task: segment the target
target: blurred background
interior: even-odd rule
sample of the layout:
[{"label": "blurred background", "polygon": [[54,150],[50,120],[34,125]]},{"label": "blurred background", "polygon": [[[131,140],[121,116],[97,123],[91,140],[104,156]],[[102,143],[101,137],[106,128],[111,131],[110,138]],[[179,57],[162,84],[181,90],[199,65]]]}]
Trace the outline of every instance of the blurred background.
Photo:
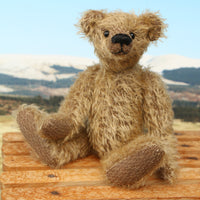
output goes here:
[{"label": "blurred background", "polygon": [[41,108],[49,112],[55,112],[58,108],[61,101],[67,93],[69,88],[73,83],[78,73],[86,69],[88,66],[98,62],[98,58],[95,56],[93,47],[88,41],[77,34],[78,30],[75,25],[80,18],[82,13],[89,9],[106,9],[107,11],[120,10],[127,12],[134,12],[140,15],[144,10],[149,10],[154,12],[159,11],[161,15],[169,26],[166,34],[167,38],[160,41],[156,45],[151,45],[140,61],[141,64],[162,75],[164,81],[167,85],[168,90],[173,102],[173,107],[176,119],[174,123],[174,127],[181,130],[192,129],[200,130],[200,54],[199,50],[200,44],[200,28],[199,24],[200,16],[200,1],[196,0],[185,1],[177,0],[160,1],[158,0],[114,0],[107,1],[103,0],[99,1],[89,0],[80,1],[52,0],[7,0],[5,1],[0,1],[0,120],[1,132],[16,130],[17,128],[11,114],[20,105],[24,103],[31,104],[37,104]]}]

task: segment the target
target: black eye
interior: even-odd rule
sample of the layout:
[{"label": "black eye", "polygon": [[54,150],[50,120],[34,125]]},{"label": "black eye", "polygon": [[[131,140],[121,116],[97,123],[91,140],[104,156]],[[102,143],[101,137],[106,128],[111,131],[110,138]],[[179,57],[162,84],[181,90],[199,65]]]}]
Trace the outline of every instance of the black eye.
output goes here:
[{"label": "black eye", "polygon": [[130,35],[132,38],[133,40],[135,38],[135,34],[131,32]]},{"label": "black eye", "polygon": [[104,36],[107,37],[109,36],[109,31],[104,31]]}]

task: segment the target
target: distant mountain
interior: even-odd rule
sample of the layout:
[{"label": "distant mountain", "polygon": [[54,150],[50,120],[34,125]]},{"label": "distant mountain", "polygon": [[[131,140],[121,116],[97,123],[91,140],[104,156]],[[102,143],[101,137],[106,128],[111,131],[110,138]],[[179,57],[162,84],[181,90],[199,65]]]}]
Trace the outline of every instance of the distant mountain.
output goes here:
[{"label": "distant mountain", "polygon": [[83,71],[83,69],[79,69],[72,67],[68,67],[57,65],[52,65],[54,66],[49,66],[52,68],[56,70],[56,72],[54,73],[59,74],[76,74],[82,71]]},{"label": "distant mountain", "polygon": [[[44,55],[0,55],[0,93],[9,94],[32,95],[45,95],[43,96],[60,95],[58,94],[65,95],[68,89],[74,81],[76,74],[84,70],[89,66],[94,64],[98,62],[97,60],[70,56]],[[186,78],[177,78],[177,76],[168,76],[166,70],[174,70],[183,67],[188,68],[189,71],[191,67],[200,67],[200,59],[192,59],[177,55],[166,55],[153,57],[148,55],[144,55],[139,63],[146,67],[150,67],[152,71],[154,71],[164,75],[164,82],[169,85],[183,85],[193,84],[192,82],[188,82]],[[185,73],[188,75],[191,73]]]},{"label": "distant mountain", "polygon": [[170,70],[182,68],[200,67],[200,59],[194,59],[178,55],[171,54],[173,55],[168,55],[154,56],[144,55],[142,59],[140,61],[141,64],[148,67],[148,65],[151,69],[151,70],[161,74],[163,71],[164,70]]},{"label": "distant mountain", "polygon": [[[0,55],[0,73],[3,74],[10,75],[14,77],[20,78],[40,80],[55,81],[58,79],[68,78],[76,74],[78,69],[79,70],[84,70],[89,66],[98,61],[96,61],[92,59],[77,57],[57,55]],[[73,75],[72,73],[68,71],[67,72],[63,69],[66,67],[68,68],[72,67],[76,69],[76,70]],[[62,69],[64,70],[61,74],[61,67],[65,67]]]},{"label": "distant mountain", "polygon": [[55,81],[38,80],[34,79],[18,78],[17,78],[13,76],[2,74],[0,74],[0,85],[4,85],[14,87],[20,86],[25,87],[36,88],[34,87],[44,86],[52,88],[63,88],[70,87],[73,82],[74,82],[75,76],[74,76],[67,78],[62,79],[58,79]]},{"label": "distant mountain", "polygon": [[[0,73],[10,75],[15,77],[22,78],[42,80],[54,81],[58,78],[64,78],[62,76],[72,74],[68,71],[63,71],[60,73],[58,73],[60,69],[64,70],[63,66],[68,68],[73,67],[78,70],[85,70],[89,66],[99,62],[96,60],[92,59],[77,57],[61,55],[12,55],[2,54],[0,57]],[[200,59],[193,59],[178,55],[172,55],[153,56],[145,55],[141,58],[140,62],[143,66],[150,67],[154,71],[160,73],[164,70],[169,70],[176,69],[184,67],[185,68],[196,67],[200,67]]]},{"label": "distant mountain", "polygon": [[162,78],[163,82],[167,85],[181,86],[187,86],[190,84],[183,82],[175,81],[164,78]]},{"label": "distant mountain", "polygon": [[178,68],[180,69],[168,70],[164,70],[163,73],[163,77],[170,80],[184,82],[191,85],[200,85],[200,68]]}]

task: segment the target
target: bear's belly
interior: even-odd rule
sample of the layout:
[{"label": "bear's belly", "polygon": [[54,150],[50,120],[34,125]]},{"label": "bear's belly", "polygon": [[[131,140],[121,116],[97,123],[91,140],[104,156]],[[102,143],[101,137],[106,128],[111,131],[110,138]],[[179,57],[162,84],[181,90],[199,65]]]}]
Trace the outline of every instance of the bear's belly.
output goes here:
[{"label": "bear's belly", "polygon": [[136,135],[140,134],[142,130],[142,100],[141,89],[136,87],[133,89],[130,87],[121,88],[123,87],[117,87],[113,89],[106,88],[102,86],[101,88],[96,88],[94,92],[94,97],[91,109],[91,114],[89,118],[89,137],[94,149],[100,155],[98,156],[103,156],[107,152],[119,147],[124,144],[136,137]]}]

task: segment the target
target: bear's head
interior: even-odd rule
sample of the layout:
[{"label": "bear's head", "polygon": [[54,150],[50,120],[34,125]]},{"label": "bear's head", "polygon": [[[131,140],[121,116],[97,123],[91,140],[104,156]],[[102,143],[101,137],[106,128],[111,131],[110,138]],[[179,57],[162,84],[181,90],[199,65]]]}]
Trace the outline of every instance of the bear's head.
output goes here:
[{"label": "bear's head", "polygon": [[137,64],[139,60],[150,43],[157,40],[161,37],[164,37],[163,31],[167,26],[163,23],[163,19],[156,13],[146,12],[138,16],[133,13],[126,13],[118,11],[108,13],[103,10],[99,11],[95,10],[90,10],[84,13],[79,23],[80,28],[82,33],[92,42],[95,48],[95,51],[100,60],[101,65],[107,70],[111,70],[117,72],[133,67]]}]

